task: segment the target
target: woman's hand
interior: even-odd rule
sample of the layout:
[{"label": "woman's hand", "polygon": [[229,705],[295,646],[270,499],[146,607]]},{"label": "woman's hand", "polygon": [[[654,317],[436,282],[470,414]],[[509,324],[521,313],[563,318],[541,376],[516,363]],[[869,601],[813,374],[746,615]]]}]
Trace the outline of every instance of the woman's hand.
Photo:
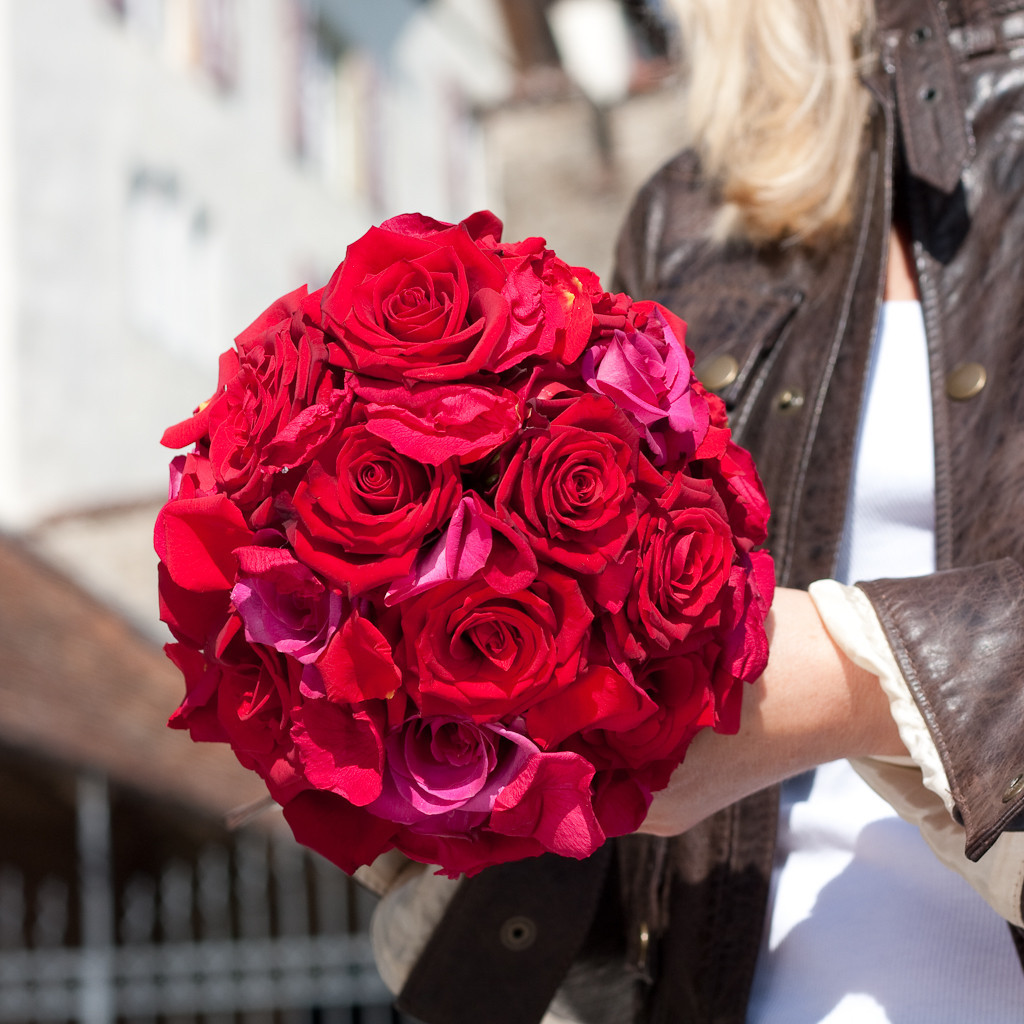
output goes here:
[{"label": "woman's hand", "polygon": [[842,757],[907,754],[889,712],[889,704],[875,676],[853,664],[831,641],[807,592],[778,588],[767,623],[770,651],[768,667],[760,680],[745,691],[739,732],[731,737],[705,730],[697,735],[666,789],[656,794],[640,831],[662,836],[682,833],[714,812],[759,789],[826,762]]}]

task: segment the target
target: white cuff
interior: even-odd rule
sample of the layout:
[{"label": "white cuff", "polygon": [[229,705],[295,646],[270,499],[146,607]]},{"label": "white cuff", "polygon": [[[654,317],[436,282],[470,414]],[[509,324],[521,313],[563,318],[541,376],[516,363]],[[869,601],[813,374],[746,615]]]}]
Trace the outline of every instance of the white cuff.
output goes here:
[{"label": "white cuff", "polygon": [[894,764],[915,765],[920,769],[922,783],[942,801],[948,813],[952,816],[954,804],[940,757],[920,711],[910,692],[889,645],[884,631],[866,594],[858,588],[841,584],[833,580],[821,580],[811,584],[809,593],[832,640],[854,663],[876,676],[890,703],[890,711],[910,758],[886,758]]}]

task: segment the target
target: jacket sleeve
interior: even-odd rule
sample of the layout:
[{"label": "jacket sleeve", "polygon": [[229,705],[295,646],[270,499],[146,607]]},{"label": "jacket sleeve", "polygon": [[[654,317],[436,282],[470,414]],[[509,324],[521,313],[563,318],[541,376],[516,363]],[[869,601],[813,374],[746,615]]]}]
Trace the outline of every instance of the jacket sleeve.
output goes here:
[{"label": "jacket sleeve", "polygon": [[975,861],[990,848],[1003,830],[1024,828],[1024,571],[1016,561],[1005,559],[977,566],[947,570],[920,578],[884,580],[858,584],[871,601],[902,673],[928,727],[945,770],[957,819],[965,826],[967,856]]}]

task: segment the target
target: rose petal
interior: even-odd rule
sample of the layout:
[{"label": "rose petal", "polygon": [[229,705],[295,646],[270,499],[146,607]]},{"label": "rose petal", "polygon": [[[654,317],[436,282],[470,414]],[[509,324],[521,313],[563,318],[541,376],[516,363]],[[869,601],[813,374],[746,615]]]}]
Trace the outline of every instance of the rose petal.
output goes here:
[{"label": "rose petal", "polygon": [[501,793],[496,801],[490,824],[493,830],[504,835],[534,837],[548,850],[560,855],[583,859],[592,854],[604,841],[605,836],[591,805],[590,785],[594,775],[594,766],[578,755],[566,752],[539,754],[531,758],[520,773]]},{"label": "rose petal", "polygon": [[231,589],[237,575],[238,561],[234,550],[252,542],[253,534],[246,524],[242,513],[224,494],[168,502],[161,510],[155,525],[154,546],[173,580],[186,590],[202,592]]},{"label": "rose petal", "polygon": [[370,863],[393,845],[392,840],[399,828],[395,824],[370,814],[337,794],[307,789],[283,806],[283,814],[298,842],[320,854],[351,875],[359,867]]}]

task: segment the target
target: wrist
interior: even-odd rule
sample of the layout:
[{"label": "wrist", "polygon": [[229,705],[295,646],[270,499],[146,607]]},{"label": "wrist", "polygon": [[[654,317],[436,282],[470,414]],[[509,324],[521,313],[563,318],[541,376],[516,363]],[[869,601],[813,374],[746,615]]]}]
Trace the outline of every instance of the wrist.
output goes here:
[{"label": "wrist", "polygon": [[779,588],[767,621],[770,653],[767,669],[760,680],[745,690],[739,731],[732,737],[705,730],[698,734],[666,789],[656,794],[641,830],[662,835],[678,834],[716,811],[764,787],[834,759],[905,752],[876,676],[852,662],[830,637],[807,592]]}]

